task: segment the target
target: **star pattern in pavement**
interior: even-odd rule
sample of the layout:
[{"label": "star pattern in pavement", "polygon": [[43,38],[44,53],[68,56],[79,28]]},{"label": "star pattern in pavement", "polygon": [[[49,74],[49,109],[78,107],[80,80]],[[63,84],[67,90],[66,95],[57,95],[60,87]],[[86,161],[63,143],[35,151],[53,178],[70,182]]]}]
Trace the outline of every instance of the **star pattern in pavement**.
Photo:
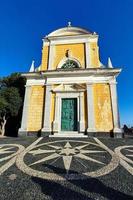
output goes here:
[{"label": "star pattern in pavement", "polygon": [[[132,154],[126,154],[126,156],[131,157],[133,157],[133,152],[133,150],[129,149],[126,149],[127,151],[132,153]],[[132,162],[133,164],[133,161]]]},{"label": "star pattern in pavement", "polygon": [[0,155],[14,152],[16,151],[10,151],[8,150],[15,148],[13,147],[4,147],[3,149],[3,146],[0,146]]},{"label": "star pattern in pavement", "polygon": [[[81,145],[74,147],[73,148],[68,140],[63,147],[55,145],[47,144],[46,146],[50,148],[51,149],[45,150],[47,149],[40,149],[40,148],[36,150],[31,150],[29,153],[35,156],[36,155],[44,154],[45,156],[41,159],[30,164],[29,166],[32,166],[38,164],[43,163],[47,161],[55,159],[62,158],[64,166],[65,169],[67,173],[69,172],[72,161],[73,156],[74,157],[77,159],[75,160],[80,159],[80,164],[84,160],[96,163],[102,165],[104,165],[104,163],[91,157],[90,155],[93,154],[102,153],[106,151],[96,150],[90,150],[84,149],[86,147],[91,144],[89,143],[82,145]],[[46,154],[51,154],[47,156]]]},{"label": "star pattern in pavement", "polygon": [[8,147],[0,146],[0,155],[4,155],[4,157],[0,158],[0,162],[4,161],[5,160],[6,160],[12,156],[5,156],[5,154],[8,154],[16,152],[10,149],[13,149],[15,147]]}]

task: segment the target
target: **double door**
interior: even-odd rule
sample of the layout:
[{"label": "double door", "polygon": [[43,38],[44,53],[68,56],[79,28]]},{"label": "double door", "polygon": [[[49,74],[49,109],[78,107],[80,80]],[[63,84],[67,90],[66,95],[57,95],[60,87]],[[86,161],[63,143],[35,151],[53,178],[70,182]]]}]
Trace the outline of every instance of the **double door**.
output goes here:
[{"label": "double door", "polygon": [[77,98],[63,98],[61,104],[62,102],[61,109],[62,107],[61,112],[61,131],[77,131],[77,123],[78,125],[77,120]]}]

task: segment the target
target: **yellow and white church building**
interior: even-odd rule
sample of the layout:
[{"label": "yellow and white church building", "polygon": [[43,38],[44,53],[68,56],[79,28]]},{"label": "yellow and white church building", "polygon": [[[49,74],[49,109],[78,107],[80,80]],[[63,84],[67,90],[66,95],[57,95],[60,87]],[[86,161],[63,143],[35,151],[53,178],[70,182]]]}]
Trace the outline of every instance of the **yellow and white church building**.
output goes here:
[{"label": "yellow and white church building", "polygon": [[21,126],[19,130],[19,135],[31,135],[35,134],[48,135],[55,137],[75,137],[98,136],[107,136],[122,137],[122,132],[120,125],[117,97],[117,85],[116,78],[122,69],[113,67],[109,57],[107,66],[103,65],[100,61],[99,57],[98,36],[97,34],[78,27],[74,27],[69,23],[67,27],[58,29],[49,34],[43,39],[42,58],[41,65],[37,68],[34,67],[34,61],[32,64],[29,73],[23,73],[22,76],[26,77],[26,87]]}]

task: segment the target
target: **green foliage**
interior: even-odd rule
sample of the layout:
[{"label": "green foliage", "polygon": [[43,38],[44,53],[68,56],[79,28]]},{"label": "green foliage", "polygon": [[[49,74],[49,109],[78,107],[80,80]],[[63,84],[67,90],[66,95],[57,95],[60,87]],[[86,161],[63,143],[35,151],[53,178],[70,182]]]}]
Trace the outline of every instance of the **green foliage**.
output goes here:
[{"label": "green foliage", "polygon": [[[22,110],[23,101],[24,97],[25,85],[25,79],[18,73],[14,73],[9,76],[1,78],[0,79],[0,131],[3,136],[6,132],[6,134],[12,136],[17,135],[17,131],[20,125]],[[12,128],[12,132],[11,130]]]},{"label": "green foliage", "polygon": [[8,105],[4,98],[5,97],[0,96],[0,119],[1,121],[4,114],[5,116],[6,110],[6,109]]},{"label": "green foliage", "polygon": [[3,116],[1,115],[11,116],[15,116],[17,115],[19,110],[22,103],[22,98],[20,96],[18,89],[14,87],[5,88],[7,87],[5,87],[0,90],[0,115]]},{"label": "green foliage", "polygon": [[25,96],[24,95],[24,90],[25,90],[24,86],[26,81],[25,78],[22,77],[20,73],[12,73],[11,75],[6,77],[0,78],[0,88],[14,87],[19,89],[18,90],[20,94],[21,97]]}]

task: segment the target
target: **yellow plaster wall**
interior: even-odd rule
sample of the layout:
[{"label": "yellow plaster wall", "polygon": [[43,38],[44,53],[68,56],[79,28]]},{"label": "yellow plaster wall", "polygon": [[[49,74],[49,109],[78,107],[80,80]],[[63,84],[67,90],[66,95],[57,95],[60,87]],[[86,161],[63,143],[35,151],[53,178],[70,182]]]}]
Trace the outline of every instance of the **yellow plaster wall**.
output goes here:
[{"label": "yellow plaster wall", "polygon": [[[55,45],[53,48],[53,56],[52,69],[56,69],[59,63],[65,56],[66,50],[70,49],[71,57],[72,57],[76,58],[80,63],[82,67],[85,67],[85,48],[84,43],[80,44],[63,44]],[[90,54],[91,62],[90,62],[92,67],[99,67],[99,62],[100,64],[99,57],[99,49],[96,42],[91,42],[90,45]],[[44,46],[42,52],[42,59],[41,70],[47,70],[48,66],[49,47],[50,46]],[[89,52],[89,49],[88,50]]]},{"label": "yellow plaster wall", "polygon": [[62,45],[57,45],[54,47],[53,58],[52,69],[56,69],[58,65],[63,58],[65,58],[66,49],[67,51],[69,48],[71,57],[73,57],[77,59],[80,63],[83,68],[85,65],[85,51],[84,44],[64,44]]},{"label": "yellow plaster wall", "polygon": [[42,86],[32,86],[31,91],[30,101],[29,103],[30,107],[29,105],[28,120],[28,131],[39,131],[42,127],[42,120],[43,106],[44,96],[44,92],[45,88]]},{"label": "yellow plaster wall", "polygon": [[90,42],[90,54],[91,62],[91,66],[95,68],[99,67],[99,62],[100,64],[99,57],[99,47],[98,47],[96,42],[92,42],[91,44]]},{"label": "yellow plaster wall", "polygon": [[110,88],[108,84],[95,84],[93,85],[94,103],[95,121],[96,130],[98,131],[105,132],[111,131],[113,129],[112,112],[111,103],[110,92]]},{"label": "yellow plaster wall", "polygon": [[42,70],[47,70],[48,66],[48,57],[49,51],[48,53],[49,49],[49,46],[44,46],[42,52],[42,61],[41,70],[44,71]]}]

